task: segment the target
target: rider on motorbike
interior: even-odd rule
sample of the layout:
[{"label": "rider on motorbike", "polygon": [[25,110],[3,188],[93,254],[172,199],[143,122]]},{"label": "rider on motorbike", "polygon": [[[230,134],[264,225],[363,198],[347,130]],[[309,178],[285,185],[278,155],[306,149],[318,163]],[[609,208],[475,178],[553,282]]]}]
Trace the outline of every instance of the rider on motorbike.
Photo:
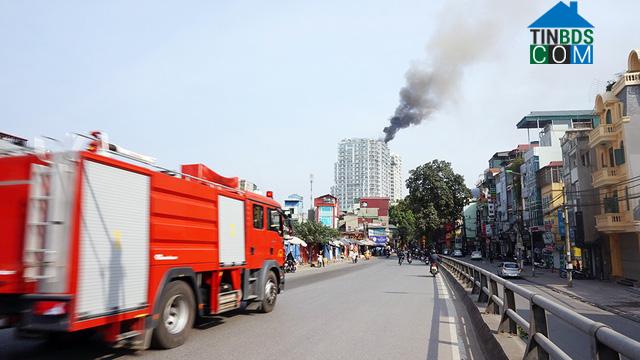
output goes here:
[{"label": "rider on motorbike", "polygon": [[429,256],[429,262],[430,264],[434,264],[437,266],[439,261],[439,257],[436,253],[435,250],[431,250],[431,252]]}]

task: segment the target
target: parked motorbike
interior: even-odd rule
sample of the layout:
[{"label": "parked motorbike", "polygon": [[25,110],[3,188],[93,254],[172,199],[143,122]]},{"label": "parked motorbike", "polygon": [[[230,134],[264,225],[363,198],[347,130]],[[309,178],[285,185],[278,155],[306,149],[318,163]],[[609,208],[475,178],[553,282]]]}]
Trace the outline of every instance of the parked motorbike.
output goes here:
[{"label": "parked motorbike", "polygon": [[436,264],[435,263],[431,263],[430,268],[430,273],[431,273],[434,278],[438,272],[438,269]]}]

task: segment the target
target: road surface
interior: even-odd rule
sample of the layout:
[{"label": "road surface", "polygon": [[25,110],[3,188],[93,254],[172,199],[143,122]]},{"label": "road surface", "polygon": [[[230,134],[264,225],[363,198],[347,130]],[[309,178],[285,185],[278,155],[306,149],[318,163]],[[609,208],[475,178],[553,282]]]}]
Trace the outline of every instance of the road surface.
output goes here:
[{"label": "road surface", "polygon": [[236,312],[220,317],[219,321],[193,330],[187,342],[181,347],[169,350],[151,350],[135,353],[107,348],[96,339],[79,343],[51,344],[33,340],[15,340],[7,330],[0,331],[0,358],[21,359],[99,358],[106,359],[122,358],[127,359],[306,359],[482,359],[473,330],[468,327],[470,323],[463,308],[450,289],[446,279],[440,275],[435,278],[427,275],[427,267],[420,262],[398,266],[396,258],[385,258],[357,263],[333,265],[325,269],[313,269],[287,276],[287,288],[279,298],[275,310],[269,314]]}]

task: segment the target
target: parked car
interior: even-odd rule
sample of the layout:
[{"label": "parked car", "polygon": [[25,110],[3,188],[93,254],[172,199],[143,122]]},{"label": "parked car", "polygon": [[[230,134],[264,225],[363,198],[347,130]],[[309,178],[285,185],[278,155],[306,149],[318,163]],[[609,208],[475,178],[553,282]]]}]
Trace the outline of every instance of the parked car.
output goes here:
[{"label": "parked car", "polygon": [[498,264],[497,274],[502,277],[511,277],[515,278],[520,277],[521,269],[516,262],[504,262]]},{"label": "parked car", "polygon": [[450,250],[446,248],[444,249],[443,250],[443,255],[448,255],[450,254]]},{"label": "parked car", "polygon": [[481,251],[476,251],[478,250],[471,252],[470,259],[473,260],[480,260],[482,259],[482,255]]},{"label": "parked car", "polygon": [[452,255],[455,257],[462,257],[464,256],[461,250],[457,249],[455,250],[454,250]]}]

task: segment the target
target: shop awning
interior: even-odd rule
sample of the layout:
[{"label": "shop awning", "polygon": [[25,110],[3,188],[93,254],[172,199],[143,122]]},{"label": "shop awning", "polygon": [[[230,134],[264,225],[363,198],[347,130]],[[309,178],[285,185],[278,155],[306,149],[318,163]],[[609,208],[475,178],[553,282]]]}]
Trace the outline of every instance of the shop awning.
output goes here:
[{"label": "shop awning", "polygon": [[299,245],[300,245],[304,247],[307,247],[307,243],[303,240],[299,238],[294,236],[287,240],[290,244]]}]

